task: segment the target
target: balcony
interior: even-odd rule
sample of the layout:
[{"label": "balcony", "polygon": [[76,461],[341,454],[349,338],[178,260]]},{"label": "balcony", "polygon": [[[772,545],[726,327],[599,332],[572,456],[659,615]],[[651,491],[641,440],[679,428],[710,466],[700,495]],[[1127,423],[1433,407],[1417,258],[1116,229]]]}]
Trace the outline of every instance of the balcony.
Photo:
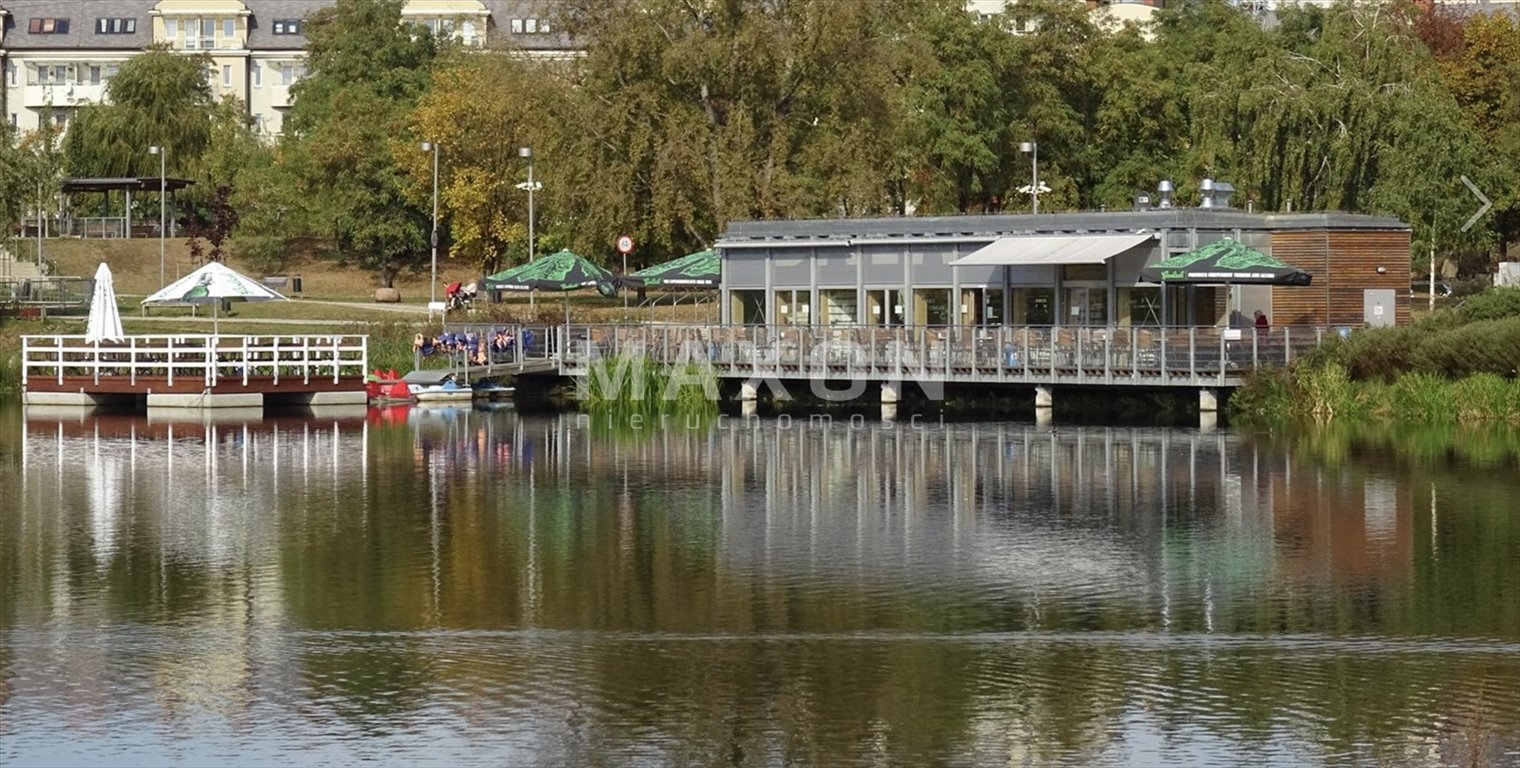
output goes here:
[{"label": "balcony", "polygon": [[23,106],[34,109],[50,106],[74,106],[92,102],[100,102],[104,100],[107,86],[103,82],[99,84],[32,84],[24,87],[22,97]]}]

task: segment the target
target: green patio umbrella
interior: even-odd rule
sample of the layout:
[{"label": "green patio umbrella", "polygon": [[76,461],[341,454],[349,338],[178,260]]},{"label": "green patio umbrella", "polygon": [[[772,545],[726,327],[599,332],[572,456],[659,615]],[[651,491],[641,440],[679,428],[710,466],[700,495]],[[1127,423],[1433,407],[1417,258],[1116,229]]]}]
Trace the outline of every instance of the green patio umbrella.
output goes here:
[{"label": "green patio umbrella", "polygon": [[[595,287],[605,295],[610,294],[615,289],[615,278],[613,274],[569,250],[562,250],[553,254],[488,276],[482,282],[485,291],[556,291],[564,293],[582,288]],[[568,295],[565,299],[565,323],[569,325]]]},{"label": "green patio umbrella", "polygon": [[596,287],[614,282],[613,274],[567,249],[485,277],[483,284],[484,290],[529,291],[539,290],[550,291],[568,291],[589,287]]},{"label": "green patio umbrella", "polygon": [[1306,272],[1246,246],[1238,241],[1227,238],[1197,250],[1170,257],[1140,270],[1140,277],[1147,282],[1169,284],[1254,284],[1308,286],[1312,276]]},{"label": "green patio umbrella", "polygon": [[719,286],[721,278],[721,262],[717,253],[709,249],[694,253],[640,270],[619,278],[621,284],[635,288],[656,286],[714,288]]}]

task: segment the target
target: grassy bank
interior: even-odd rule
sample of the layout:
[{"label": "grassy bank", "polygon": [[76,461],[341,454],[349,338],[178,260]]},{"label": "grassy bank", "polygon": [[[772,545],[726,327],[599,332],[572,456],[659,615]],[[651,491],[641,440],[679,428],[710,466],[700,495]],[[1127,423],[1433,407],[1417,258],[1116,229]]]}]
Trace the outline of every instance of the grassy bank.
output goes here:
[{"label": "grassy bank", "polygon": [[1520,288],[1491,289],[1474,296],[1455,309],[1436,312],[1407,327],[1362,330],[1329,343],[1286,368],[1261,371],[1231,397],[1230,408],[1237,417],[1252,419],[1376,420],[1439,424],[1494,422],[1520,424]]}]

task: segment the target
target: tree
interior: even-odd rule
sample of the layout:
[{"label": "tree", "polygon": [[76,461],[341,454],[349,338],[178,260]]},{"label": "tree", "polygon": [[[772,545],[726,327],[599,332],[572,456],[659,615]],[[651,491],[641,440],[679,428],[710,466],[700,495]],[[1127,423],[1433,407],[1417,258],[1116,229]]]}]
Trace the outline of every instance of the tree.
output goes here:
[{"label": "tree", "polygon": [[1508,185],[1486,189],[1495,204],[1493,225],[1501,258],[1507,254],[1508,245],[1520,235],[1520,191],[1517,187],[1516,171],[1520,169],[1520,87],[1520,23],[1506,13],[1478,14],[1461,17],[1444,10],[1431,10],[1419,32],[1438,58],[1441,77],[1461,107],[1468,122],[1481,133],[1499,165],[1508,171]]},{"label": "tree", "polygon": [[[508,262],[522,260],[527,251],[527,196],[516,184],[525,179],[526,167],[517,150],[524,145],[555,156],[550,140],[561,117],[552,105],[567,89],[557,65],[504,56],[473,56],[438,71],[431,89],[410,118],[409,134],[440,145],[440,217],[449,234],[449,256],[465,259],[490,274]],[[413,204],[423,209],[431,205],[433,154],[414,150],[396,152],[400,163],[410,177],[409,196]],[[497,94],[496,98],[481,100],[480,93]]]},{"label": "tree", "polygon": [[[390,286],[400,270],[426,264],[428,214],[407,196],[407,181],[397,163],[397,154],[417,151],[407,135],[408,114],[428,88],[437,47],[425,28],[402,24],[399,0],[340,0],[336,5],[321,9],[307,19],[307,76],[292,88],[293,103],[285,124],[286,133],[276,157],[281,172],[272,189],[260,182],[269,202],[254,202],[258,207],[282,209],[277,226],[329,237],[337,257],[378,273],[384,285]],[[261,214],[246,220],[260,229],[253,234],[269,236],[270,216]]]},{"label": "tree", "polygon": [[[565,153],[554,159],[559,189],[546,189],[552,205],[577,217],[576,237],[595,245],[601,254],[620,230],[632,231],[654,250],[679,253],[711,244],[729,220],[882,210],[892,152],[880,139],[895,135],[885,99],[869,90],[888,72],[897,22],[922,9],[923,3],[864,3],[840,0],[786,0],[763,3],[690,3],[679,0],[644,0],[617,4],[579,0],[570,4],[563,26],[587,53],[574,63],[573,88],[565,93]],[[837,183],[814,171],[817,167],[840,171]]]},{"label": "tree", "polygon": [[148,155],[147,148],[154,145],[166,147],[170,172],[181,173],[195,164],[211,142],[214,101],[207,75],[212,60],[205,54],[185,55],[160,44],[125,61],[107,87],[107,101],[80,108],[65,141],[68,173],[77,176],[118,177],[159,175],[159,160]]}]

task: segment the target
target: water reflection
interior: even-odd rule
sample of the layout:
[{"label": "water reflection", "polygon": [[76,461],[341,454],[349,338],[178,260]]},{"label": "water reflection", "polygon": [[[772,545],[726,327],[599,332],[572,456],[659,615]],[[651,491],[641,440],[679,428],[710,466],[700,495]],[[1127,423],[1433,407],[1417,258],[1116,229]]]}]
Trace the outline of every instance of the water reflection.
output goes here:
[{"label": "water reflection", "polygon": [[974,425],[738,421],[611,432],[593,420],[412,407],[352,418],[149,422],[137,419],[29,418],[0,440],[0,478],[18,503],[0,515],[0,762],[340,762],[367,757],[412,763],[655,764],[1190,764],[1502,764],[1520,760],[1520,521],[1513,516],[1514,475],[1405,465],[1235,432]]}]

